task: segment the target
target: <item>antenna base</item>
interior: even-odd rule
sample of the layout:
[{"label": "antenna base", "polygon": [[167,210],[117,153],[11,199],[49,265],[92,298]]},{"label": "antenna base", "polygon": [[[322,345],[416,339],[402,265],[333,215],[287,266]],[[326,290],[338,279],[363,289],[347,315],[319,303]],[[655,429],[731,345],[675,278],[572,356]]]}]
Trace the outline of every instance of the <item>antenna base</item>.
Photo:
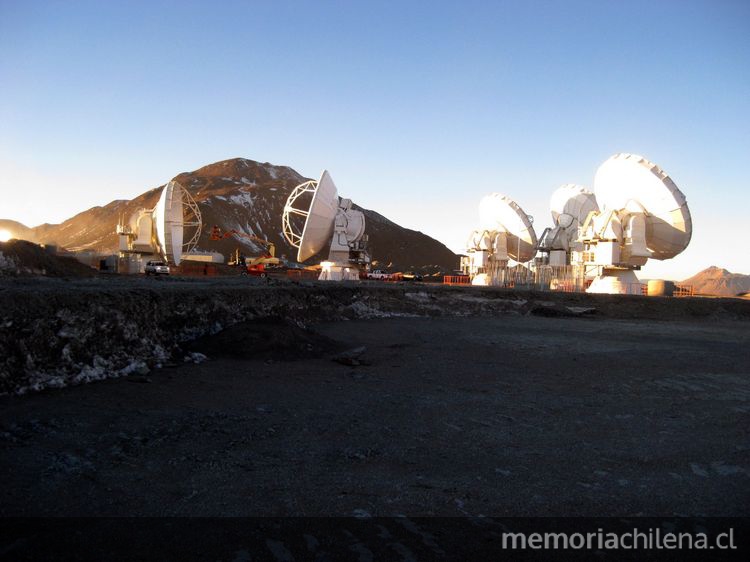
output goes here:
[{"label": "antenna base", "polygon": [[590,286],[586,291],[588,293],[611,294],[628,294],[641,295],[643,286],[632,269],[615,269],[603,268],[601,273],[594,279]]},{"label": "antenna base", "polygon": [[321,263],[321,272],[319,278],[322,281],[359,281],[359,268],[348,265],[326,261]]}]

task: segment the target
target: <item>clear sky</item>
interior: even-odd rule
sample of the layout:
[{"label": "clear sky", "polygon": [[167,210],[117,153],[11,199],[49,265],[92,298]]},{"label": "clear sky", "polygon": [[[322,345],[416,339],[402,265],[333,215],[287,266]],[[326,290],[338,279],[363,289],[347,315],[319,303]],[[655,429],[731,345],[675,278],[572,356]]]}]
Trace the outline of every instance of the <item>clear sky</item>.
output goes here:
[{"label": "clear sky", "polygon": [[493,1],[189,2],[185,1],[107,2],[0,0],[0,216],[30,225],[60,221],[90,207],[133,196],[210,162],[238,156],[290,166],[310,178],[329,168],[341,194],[408,227],[424,231],[459,252],[476,222],[480,197],[494,191],[511,196],[534,218],[539,231],[550,224],[548,197],[562,183],[592,184],[596,167],[614,152],[635,152],[664,167],[686,195],[695,221],[692,245],[673,261],[649,263],[643,275],[682,279],[711,264],[750,274],[747,242],[750,145],[750,1]]}]

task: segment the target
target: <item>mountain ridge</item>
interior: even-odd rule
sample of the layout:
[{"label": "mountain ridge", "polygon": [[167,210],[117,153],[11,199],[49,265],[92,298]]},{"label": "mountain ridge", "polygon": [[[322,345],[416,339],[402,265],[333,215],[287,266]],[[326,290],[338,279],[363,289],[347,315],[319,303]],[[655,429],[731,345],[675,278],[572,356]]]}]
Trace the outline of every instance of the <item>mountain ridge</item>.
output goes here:
[{"label": "mountain ridge", "polygon": [[[309,180],[288,166],[257,162],[246,158],[234,158],[208,164],[189,172],[181,172],[174,177],[198,203],[203,217],[203,229],[196,250],[217,251],[228,257],[237,248],[249,255],[260,253],[264,248],[260,245],[239,237],[215,241],[209,240],[212,226],[217,225],[225,232],[235,230],[268,240],[276,245],[278,255],[294,259],[297,251],[284,239],[281,223],[283,208],[289,193],[299,184]],[[132,199],[115,199],[104,205],[91,207],[58,224],[45,224],[30,228],[15,221],[0,220],[0,227],[14,232],[20,230],[32,242],[54,244],[73,250],[93,250],[104,253],[117,252],[118,243],[115,227],[121,217],[128,217],[142,208],[152,208],[157,202],[162,185],[147,190]],[[356,206],[365,213],[373,265],[398,269],[433,269],[452,270],[458,267],[458,257],[443,244],[421,232],[401,226],[377,212]],[[322,260],[322,256],[314,256],[308,263]]]},{"label": "mountain ridge", "polygon": [[723,296],[735,296],[750,291],[750,275],[730,272],[726,269],[715,266],[711,266],[686,279],[682,283],[687,285],[691,285],[696,294]]}]

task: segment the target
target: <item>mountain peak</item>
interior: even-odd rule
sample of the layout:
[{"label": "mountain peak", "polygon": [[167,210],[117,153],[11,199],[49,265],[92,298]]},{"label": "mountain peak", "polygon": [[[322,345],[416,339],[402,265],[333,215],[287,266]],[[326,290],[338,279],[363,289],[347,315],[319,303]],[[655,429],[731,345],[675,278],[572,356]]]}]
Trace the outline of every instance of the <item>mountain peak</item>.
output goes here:
[{"label": "mountain peak", "polygon": [[733,275],[732,273],[726,269],[713,265],[698,273],[700,275],[723,276]]},{"label": "mountain peak", "polygon": [[[242,158],[233,158],[206,165],[191,172],[183,172],[174,178],[191,194],[200,207],[203,219],[203,231],[198,241],[198,250],[217,251],[228,256],[240,247],[247,255],[254,255],[264,249],[253,242],[249,235],[259,237],[275,244],[278,255],[285,255],[293,259],[297,251],[289,245],[282,233],[281,219],[287,198],[294,188],[308,179],[289,167]],[[160,188],[153,188],[129,201],[116,200],[103,207],[95,207],[70,218],[61,224],[28,229],[29,238],[39,242],[54,243],[69,249],[93,249],[106,253],[117,251],[118,243],[115,227],[122,216],[128,217],[142,208],[152,208],[158,200]],[[454,270],[459,263],[456,255],[439,242],[421,233],[404,228],[374,212],[363,209],[367,217],[367,230],[373,259],[385,263],[393,263],[393,267],[404,270],[426,267],[439,267],[445,270]],[[210,235],[212,225],[218,226],[222,231],[239,233],[222,240],[211,240]]]},{"label": "mountain peak", "polygon": [[286,166],[279,166],[266,162],[262,163],[244,158],[232,158],[207,165],[191,172],[183,172],[173,178],[186,188],[199,202],[211,196],[225,196],[242,192],[246,193],[261,190],[288,190],[307,180],[293,169]]},{"label": "mountain peak", "polygon": [[209,164],[191,172],[184,172],[174,178],[178,181],[193,177],[235,179],[245,178],[251,181],[265,181],[282,179],[303,180],[302,176],[287,166],[280,166],[265,162],[260,162],[245,158],[238,157]]},{"label": "mountain peak", "polygon": [[734,296],[750,290],[750,275],[737,274],[716,266],[711,266],[682,282],[685,284],[692,285],[696,293],[701,294],[723,296]]}]

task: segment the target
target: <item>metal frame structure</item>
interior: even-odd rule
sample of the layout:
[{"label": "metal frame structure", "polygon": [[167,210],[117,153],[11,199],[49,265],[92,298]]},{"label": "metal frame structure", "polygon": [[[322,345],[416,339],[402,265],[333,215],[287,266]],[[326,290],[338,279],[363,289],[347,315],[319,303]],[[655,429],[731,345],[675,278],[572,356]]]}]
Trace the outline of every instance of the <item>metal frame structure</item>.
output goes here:
[{"label": "metal frame structure", "polygon": [[302,230],[298,232],[290,218],[291,215],[301,216],[306,220],[309,215],[309,204],[305,210],[293,206],[299,198],[306,194],[314,195],[319,183],[315,180],[310,180],[299,185],[293,189],[286,202],[282,217],[282,230],[285,238],[294,248],[299,248],[302,240],[304,225]]}]

